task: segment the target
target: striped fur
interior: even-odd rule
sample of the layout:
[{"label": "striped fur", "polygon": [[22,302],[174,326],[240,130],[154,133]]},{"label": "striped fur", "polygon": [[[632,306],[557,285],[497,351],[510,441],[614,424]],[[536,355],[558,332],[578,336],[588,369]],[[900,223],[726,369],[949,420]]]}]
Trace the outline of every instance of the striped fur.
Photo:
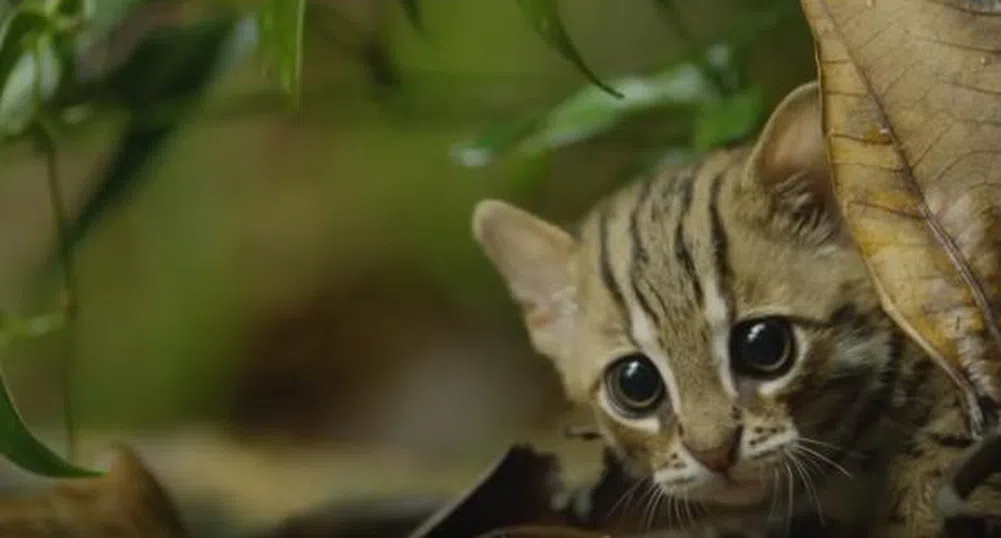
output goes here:
[{"label": "striped fur", "polygon": [[[934,491],[949,467],[972,442],[955,387],[885,316],[856,249],[841,230],[826,183],[825,155],[796,153],[795,149],[823,147],[803,134],[820,137],[814,86],[798,90],[777,110],[756,146],[721,150],[692,165],[668,170],[616,192],[582,220],[577,238],[551,236],[552,228],[532,239],[524,237],[535,217],[497,202],[483,202],[473,218],[477,236],[525,308],[533,341],[561,341],[540,351],[553,359],[571,399],[593,406],[603,436],[637,474],[652,478],[673,508],[664,524],[679,526],[737,513],[749,515],[744,527],[781,530],[796,515],[869,528],[885,536],[936,536],[938,525],[933,512]],[[794,327],[797,356],[789,373],[764,382],[735,374],[727,346],[735,322],[763,315],[783,315]],[[638,419],[622,416],[610,403],[601,379],[614,360],[637,351],[649,356],[664,380],[668,395],[657,415]],[[735,463],[724,475],[710,470],[692,454],[721,446],[735,434],[739,440]],[[1001,507],[997,493],[987,492],[978,501],[984,509]]]}]

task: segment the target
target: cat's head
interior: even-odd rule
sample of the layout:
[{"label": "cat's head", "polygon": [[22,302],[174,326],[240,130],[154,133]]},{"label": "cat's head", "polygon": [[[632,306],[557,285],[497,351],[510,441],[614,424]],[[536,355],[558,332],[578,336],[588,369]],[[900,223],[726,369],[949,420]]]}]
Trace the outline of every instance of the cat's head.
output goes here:
[{"label": "cat's head", "polygon": [[583,220],[575,236],[503,202],[481,201],[472,217],[475,235],[522,308],[533,346],[553,361],[570,399],[593,406],[604,437],[633,466],[653,478],[666,493],[732,505],[751,505],[764,501],[777,474],[806,465],[833,470],[827,448],[856,436],[865,419],[862,402],[880,395],[880,375],[893,360],[892,326],[881,310],[863,263],[840,219],[833,193],[822,130],[818,87],[813,83],[795,90],[776,109],[754,147],[720,150],[691,167],[669,171],[626,188],[606,200]]}]

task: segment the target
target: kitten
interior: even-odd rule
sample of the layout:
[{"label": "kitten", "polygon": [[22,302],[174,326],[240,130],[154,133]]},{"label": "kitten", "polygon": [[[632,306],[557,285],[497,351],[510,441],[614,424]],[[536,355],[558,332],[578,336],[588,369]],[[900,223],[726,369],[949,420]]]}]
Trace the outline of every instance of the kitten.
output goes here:
[{"label": "kitten", "polygon": [[[881,536],[932,537],[940,531],[933,502],[943,476],[972,442],[957,388],[884,314],[863,262],[840,219],[831,185],[821,122],[818,87],[814,82],[794,90],[776,109],[755,145],[719,150],[692,166],[669,170],[625,188],[596,206],[573,235],[500,201],[481,201],[473,215],[474,234],[520,304],[533,346],[553,361],[571,400],[592,406],[603,437],[635,475],[652,480],[671,508],[670,525],[681,527],[739,514],[740,528],[782,531],[793,517],[811,517]],[[1001,514],[1001,490],[994,484],[976,495],[976,508]]]},{"label": "kitten", "polygon": [[35,538],[188,538],[175,507],[155,478],[130,450],[123,448],[116,451],[111,467],[106,475],[94,478],[61,480],[41,493],[23,497],[7,497],[0,499],[0,537]]}]

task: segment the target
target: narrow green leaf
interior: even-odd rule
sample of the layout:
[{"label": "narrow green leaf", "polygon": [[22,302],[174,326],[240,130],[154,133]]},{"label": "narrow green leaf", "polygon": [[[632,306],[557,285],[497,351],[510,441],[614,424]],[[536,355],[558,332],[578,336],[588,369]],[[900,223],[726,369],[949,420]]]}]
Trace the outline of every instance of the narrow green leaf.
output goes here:
[{"label": "narrow green leaf", "polygon": [[48,100],[57,90],[61,76],[61,66],[51,35],[43,34],[32,38],[9,72],[0,89],[0,137],[19,134],[25,130],[34,119],[40,104]]},{"label": "narrow green leaf", "polygon": [[461,165],[468,167],[480,167],[489,164],[500,154],[511,149],[532,132],[542,120],[538,116],[496,123],[472,139],[454,145],[450,152],[453,159]]},{"label": "narrow green leaf", "polygon": [[695,150],[706,151],[743,138],[755,131],[762,116],[763,108],[763,93],[759,87],[752,87],[724,99],[707,102],[699,110],[696,116],[692,143]]},{"label": "narrow green leaf", "polygon": [[6,79],[0,92],[0,136],[9,136],[24,132],[34,115],[33,94],[37,73],[37,66],[33,53],[27,51],[21,55],[13,66]]},{"label": "narrow green leaf", "polygon": [[0,379],[0,454],[22,469],[44,477],[65,478],[99,476],[98,472],[73,465],[47,447],[33,435],[24,423],[5,384]]},{"label": "narrow green leaf", "polygon": [[593,84],[615,97],[623,97],[619,92],[599,79],[585,63],[573,44],[559,14],[558,0],[516,0],[523,14],[538,34],[570,62]]},{"label": "narrow green leaf", "polygon": [[154,157],[200,101],[204,92],[224,68],[232,66],[229,57],[238,46],[235,42],[243,38],[247,26],[234,19],[223,17],[208,20],[184,27],[168,27],[151,32],[137,46],[125,63],[109,75],[104,85],[104,98],[126,109],[130,116],[119,142],[93,193],[68,229],[67,236],[69,245],[76,245],[110,209],[116,206],[136,189]]},{"label": "narrow green leaf", "polygon": [[258,14],[258,22],[260,31],[262,52],[274,71],[280,87],[289,97],[293,109],[298,106],[300,96],[303,32],[306,0],[265,0]]},{"label": "narrow green leaf", "polygon": [[483,166],[507,150],[532,155],[554,150],[607,132],[631,114],[662,107],[690,107],[718,97],[712,84],[701,70],[690,64],[684,64],[648,77],[625,77],[610,84],[623,97],[615,98],[593,86],[585,86],[538,118],[506,122],[493,126],[483,133],[453,148],[453,157],[464,166]]},{"label": "narrow green leaf", "polygon": [[688,63],[665,72],[648,77],[626,77],[611,84],[622,97],[614,98],[593,87],[585,87],[562,103],[551,109],[541,127],[524,140],[519,149],[524,152],[533,153],[560,148],[600,134],[619,124],[625,117],[638,112],[666,106],[690,106],[715,97],[712,86],[698,69]]}]

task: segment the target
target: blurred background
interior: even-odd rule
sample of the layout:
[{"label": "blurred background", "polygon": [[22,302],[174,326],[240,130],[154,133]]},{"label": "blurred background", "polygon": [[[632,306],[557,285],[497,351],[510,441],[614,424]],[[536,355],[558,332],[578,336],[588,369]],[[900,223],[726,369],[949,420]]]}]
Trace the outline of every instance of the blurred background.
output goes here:
[{"label": "blurred background", "polygon": [[[785,92],[814,75],[810,34],[795,0],[701,0],[697,2],[573,0],[560,4],[561,19],[588,68],[629,97],[628,106],[603,93],[534,30],[517,3],[507,0],[427,0],[419,3],[419,19],[409,18],[405,3],[388,0],[309,0],[305,7],[299,104],[294,109],[258,53],[241,58],[206,84],[195,107],[150,157],[140,180],[88,228],[75,247],[79,318],[68,334],[14,342],[3,356],[4,375],[26,420],[53,448],[64,450],[60,364],[69,347],[75,349],[71,402],[84,446],[83,462],[119,438],[135,444],[185,506],[213,502],[220,520],[262,527],[331,499],[412,491],[451,495],[465,488],[512,439],[561,444],[559,430],[572,414],[549,363],[533,354],[505,288],[470,237],[469,222],[473,203],[484,197],[505,198],[561,224],[571,222],[605,193],[664,159],[683,159],[754,131]],[[0,146],[0,312],[23,317],[58,307],[58,285],[48,268],[57,246],[43,154],[28,140],[14,139]],[[129,116],[107,106],[72,124],[57,137],[60,177],[72,215],[85,210],[121,144]],[[197,2],[174,0],[135,7],[115,21],[112,36],[87,52],[115,58],[162,21],[191,23],[218,8],[242,9],[242,2]],[[157,70],[149,65],[129,73],[136,82]]]}]

